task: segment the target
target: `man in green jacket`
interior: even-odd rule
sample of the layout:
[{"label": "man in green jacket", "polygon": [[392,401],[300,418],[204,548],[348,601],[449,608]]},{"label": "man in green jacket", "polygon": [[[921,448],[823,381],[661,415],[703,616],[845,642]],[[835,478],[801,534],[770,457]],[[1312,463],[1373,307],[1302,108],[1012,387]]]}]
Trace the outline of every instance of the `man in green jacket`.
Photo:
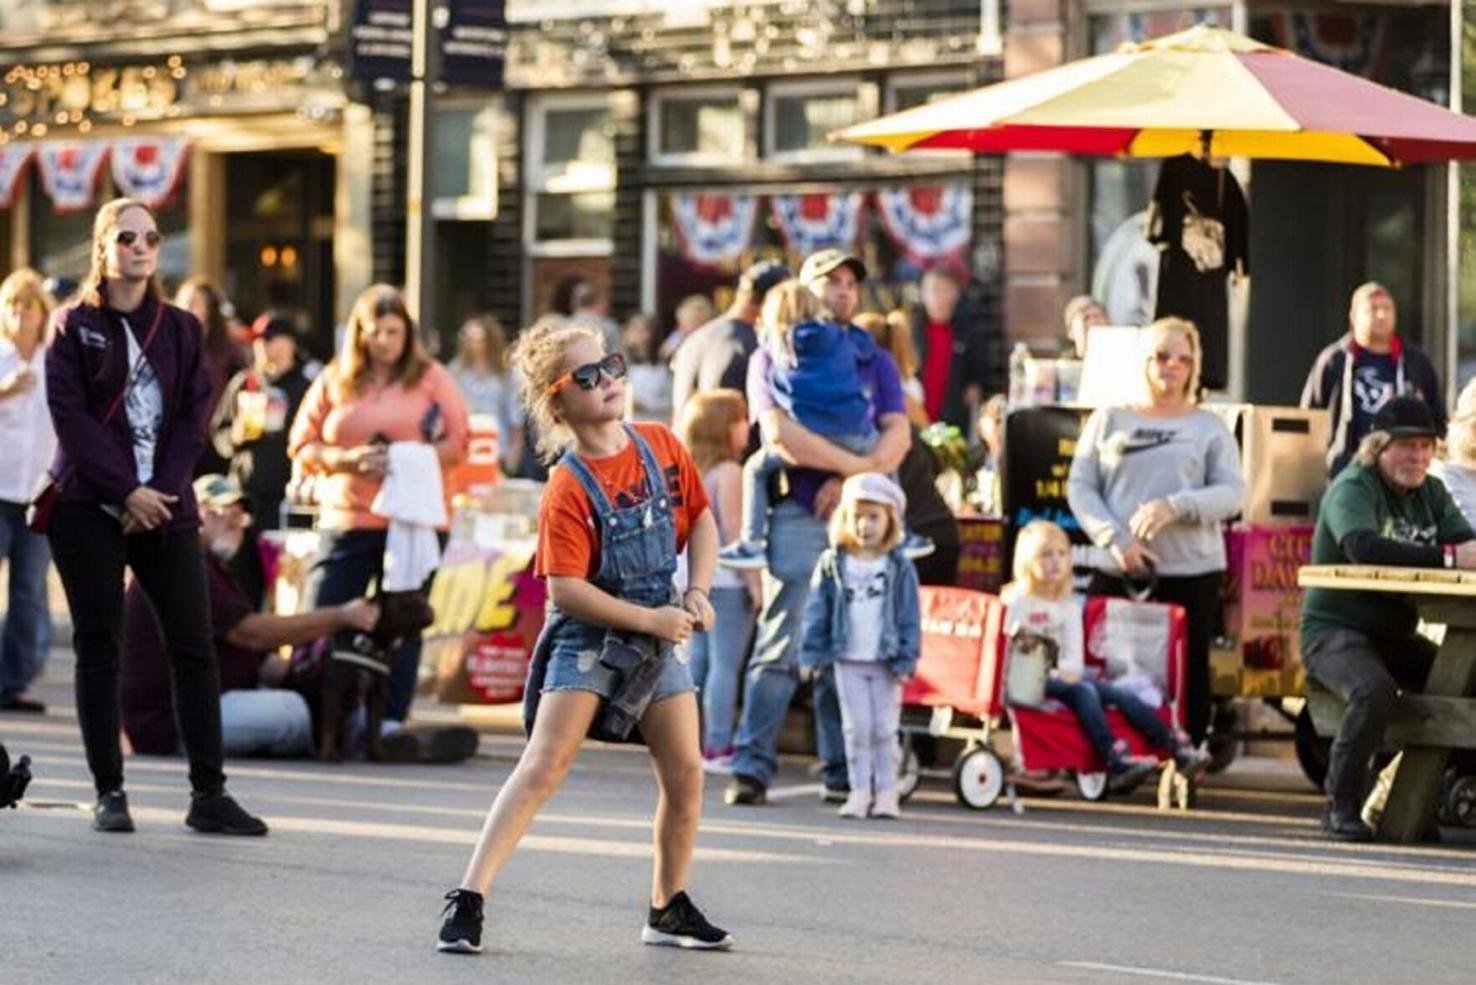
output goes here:
[{"label": "man in green jacket", "polygon": [[[1362,441],[1352,463],[1339,474],[1324,496],[1312,545],[1312,563],[1476,569],[1476,537],[1440,480],[1428,475],[1438,433],[1432,413],[1422,399],[1396,396],[1379,409],[1370,432]],[[1301,619],[1302,650],[1309,675],[1346,702],[1346,712],[1332,747],[1325,788],[1329,801],[1324,827],[1336,839],[1366,841],[1373,835],[1359,815],[1371,781],[1371,761],[1380,744],[1400,686],[1422,687],[1436,652],[1433,643],[1416,633],[1417,610],[1406,594],[1315,588],[1305,593]]]}]

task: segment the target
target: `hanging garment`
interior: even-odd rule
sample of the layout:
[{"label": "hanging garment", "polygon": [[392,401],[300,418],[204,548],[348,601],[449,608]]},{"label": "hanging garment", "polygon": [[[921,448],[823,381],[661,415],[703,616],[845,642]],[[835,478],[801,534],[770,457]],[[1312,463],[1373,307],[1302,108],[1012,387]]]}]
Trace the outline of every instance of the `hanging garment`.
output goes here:
[{"label": "hanging garment", "polygon": [[1209,389],[1223,389],[1228,381],[1228,297],[1225,278],[1233,271],[1248,272],[1248,218],[1246,201],[1237,180],[1227,169],[1211,167],[1189,154],[1165,160],[1149,206],[1148,239],[1161,251],[1155,317],[1185,317],[1198,327],[1203,347],[1202,384]]},{"label": "hanging garment", "polygon": [[425,443],[396,441],[389,445],[387,474],[380,490],[371,505],[372,512],[389,519],[381,589],[385,592],[418,590],[440,563],[441,553],[435,530],[447,524],[440,460],[433,446]]}]

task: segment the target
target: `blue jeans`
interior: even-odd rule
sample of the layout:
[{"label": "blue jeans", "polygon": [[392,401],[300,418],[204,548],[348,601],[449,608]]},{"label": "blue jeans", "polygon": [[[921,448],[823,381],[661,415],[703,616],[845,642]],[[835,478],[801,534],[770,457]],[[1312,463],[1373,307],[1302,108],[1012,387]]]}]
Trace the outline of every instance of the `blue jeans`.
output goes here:
[{"label": "blue jeans", "polygon": [[754,614],[745,588],[726,587],[712,589],[710,598],[716,614],[715,624],[710,631],[692,634],[690,646],[690,667],[692,678],[701,693],[704,728],[703,751],[718,753],[732,746],[737,704],[740,669],[754,632]]},{"label": "blue jeans", "polygon": [[[769,520],[768,565],[762,575],[764,606],[759,619],[758,636],[745,681],[744,704],[739,727],[734,771],[767,785],[778,770],[778,738],[788,708],[798,684],[798,646],[810,578],[827,541],[825,524],[793,500],[785,500],[772,509]],[[827,786],[847,786],[844,744],[839,708],[832,672],[828,670],[816,677],[814,691],[818,753],[824,762],[823,779]]]},{"label": "blue jeans", "polygon": [[283,757],[308,755],[312,751],[313,731],[311,714],[304,698],[296,692],[284,689],[262,688],[250,690],[235,690],[224,692],[220,697],[223,747],[227,756],[237,757],[258,755]]},{"label": "blue jeans", "polygon": [[9,697],[25,692],[42,671],[50,645],[52,626],[47,597],[46,577],[51,558],[49,544],[45,537],[30,530],[25,523],[25,505],[0,501],[0,560],[9,564],[9,596],[5,612],[3,636],[0,640],[0,698]]},{"label": "blue jeans", "polygon": [[1106,714],[1106,708],[1116,707],[1133,728],[1155,748],[1166,753],[1174,752],[1177,744],[1173,731],[1159,717],[1155,710],[1131,692],[1101,681],[1083,680],[1071,684],[1052,676],[1046,683],[1046,696],[1064,703],[1071,710],[1102,762],[1110,768],[1123,758],[1114,748],[1115,743]]},{"label": "blue jeans", "polygon": [[[313,611],[363,597],[382,577],[387,530],[327,530],[320,533],[319,549],[308,577],[304,593],[305,611]],[[392,662],[386,700],[385,719],[403,722],[408,718],[415,691],[422,648],[421,635],[415,634],[405,640]]]},{"label": "blue jeans", "polygon": [[[744,462],[742,469],[742,512],[740,536],[744,542],[763,544],[767,540],[770,508],[769,483],[773,476],[788,465],[786,459],[776,451],[766,446],[762,446]],[[855,454],[864,455],[872,451],[879,440],[879,433],[869,426],[865,433],[826,436],[827,440]]]}]

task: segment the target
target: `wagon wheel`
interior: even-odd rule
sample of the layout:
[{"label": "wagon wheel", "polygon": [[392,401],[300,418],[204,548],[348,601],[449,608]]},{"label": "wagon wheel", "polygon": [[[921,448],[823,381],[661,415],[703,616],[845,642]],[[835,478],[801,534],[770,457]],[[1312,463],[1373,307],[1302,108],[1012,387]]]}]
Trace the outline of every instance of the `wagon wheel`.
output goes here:
[{"label": "wagon wheel", "polygon": [[997,801],[1003,790],[1005,781],[1005,769],[998,756],[986,747],[976,747],[963,753],[955,763],[953,775],[955,793],[960,803],[975,810],[987,809]]}]

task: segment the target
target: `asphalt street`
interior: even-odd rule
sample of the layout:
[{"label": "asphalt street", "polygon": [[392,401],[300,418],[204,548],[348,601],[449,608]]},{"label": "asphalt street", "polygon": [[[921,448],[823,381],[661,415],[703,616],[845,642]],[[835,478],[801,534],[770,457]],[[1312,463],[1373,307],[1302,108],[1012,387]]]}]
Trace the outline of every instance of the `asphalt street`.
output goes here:
[{"label": "asphalt street", "polygon": [[1317,831],[1318,798],[1287,762],[1246,758],[1211,784],[1192,813],[1159,813],[1148,791],[1100,805],[1062,797],[1025,800],[1025,812],[964,810],[943,781],[927,780],[901,821],[842,821],[819,802],[804,760],[788,763],[767,808],[726,808],[719,783],[711,783],[691,892],[712,918],[738,937],[731,954],[696,954],[644,947],[638,941],[649,877],[649,816],[655,789],[643,750],[590,747],[488,899],[487,952],[478,957],[441,955],[433,947],[443,894],[458,877],[486,808],[521,747],[515,736],[485,736],[477,759],[452,768],[243,761],[229,763],[231,790],[274,826],[267,839],[235,840],[193,834],[182,825],[187,787],[183,762],[139,757],[128,761],[128,788],[139,830],[134,835],[101,835],[88,828],[91,787],[66,691],[51,687],[49,716],[0,715],[0,740],[35,759],[37,778],[24,809],[0,813],[0,983],[459,982],[1025,982],[1124,983],[1168,980],[1219,983],[1471,982],[1476,976],[1476,846],[1453,844],[1412,848],[1328,845]]}]

